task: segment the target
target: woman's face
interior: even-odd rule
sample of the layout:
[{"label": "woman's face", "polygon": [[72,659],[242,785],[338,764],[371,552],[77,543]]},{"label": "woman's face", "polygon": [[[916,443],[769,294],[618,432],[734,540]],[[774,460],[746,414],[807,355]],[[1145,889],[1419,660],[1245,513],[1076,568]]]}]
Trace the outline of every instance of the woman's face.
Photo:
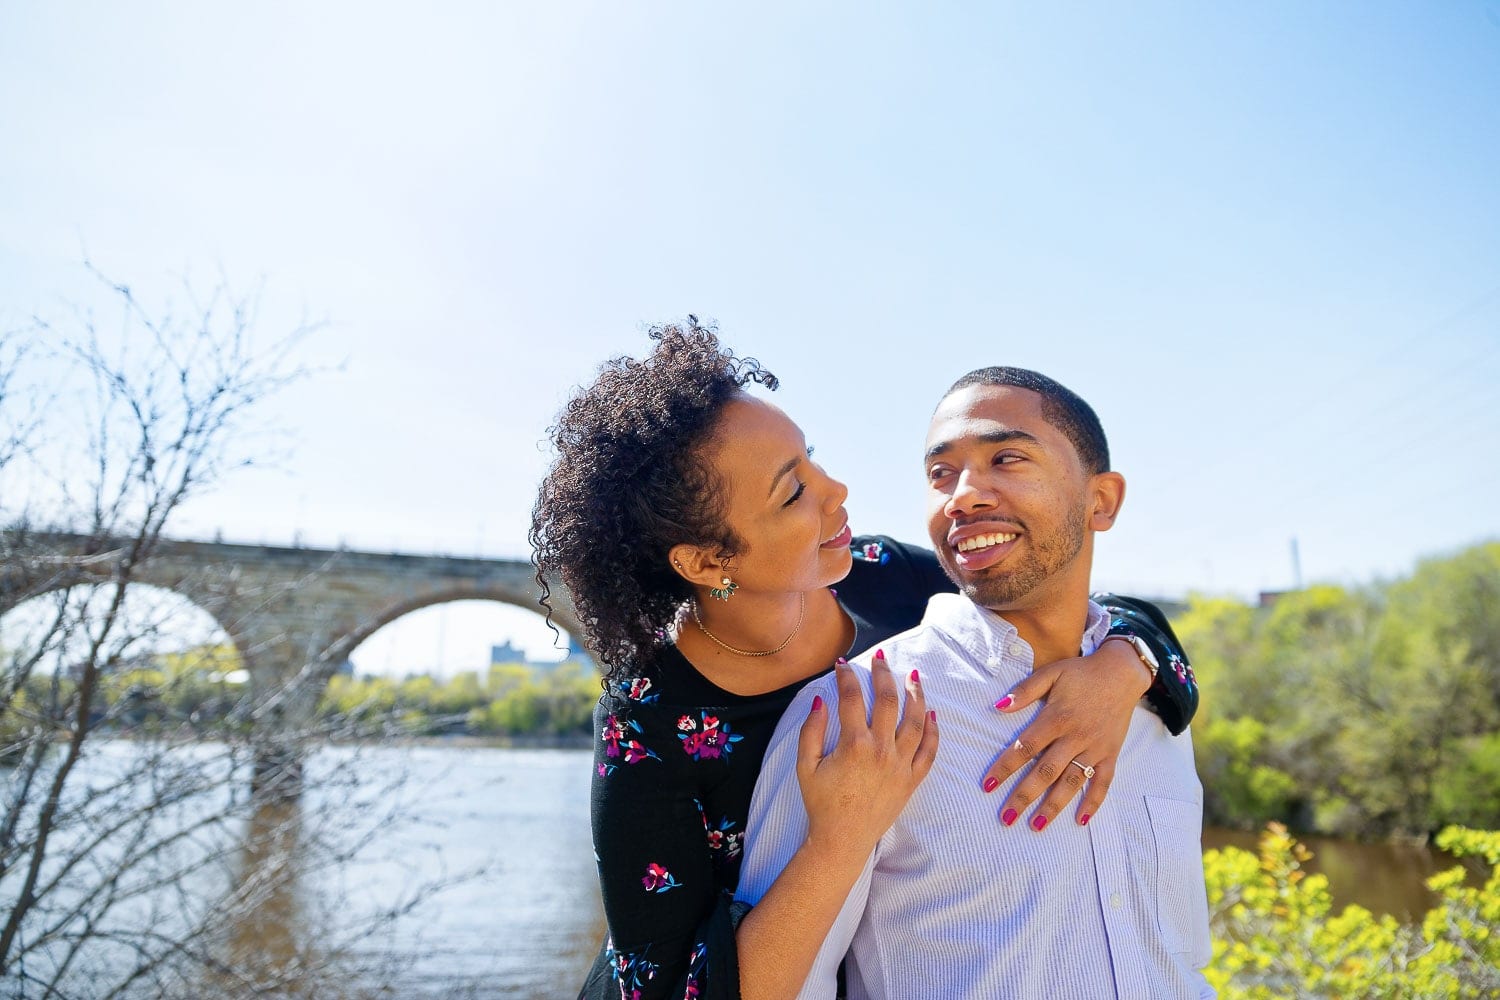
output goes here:
[{"label": "woman's face", "polygon": [[745,591],[809,591],[839,581],[851,570],[850,533],[846,509],[847,488],[812,461],[803,433],[777,406],[743,393],[727,404],[705,453],[726,489],[724,504],[727,523],[745,546],[729,563],[727,573]]}]

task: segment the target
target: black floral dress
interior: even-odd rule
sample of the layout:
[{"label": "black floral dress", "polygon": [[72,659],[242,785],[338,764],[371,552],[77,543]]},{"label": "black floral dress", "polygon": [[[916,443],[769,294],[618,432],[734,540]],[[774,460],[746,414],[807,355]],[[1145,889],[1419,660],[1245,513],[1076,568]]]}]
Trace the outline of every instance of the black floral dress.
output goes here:
[{"label": "black floral dress", "polygon": [[[708,681],[673,647],[666,648],[654,674],[615,682],[601,698],[595,712],[596,742],[592,791],[593,838],[609,935],[580,994],[580,999],[738,998],[739,978],[729,906],[738,883],[746,817],[754,786],[769,740],[782,714],[804,682],[753,697],[731,694]],[[834,592],[856,627],[853,653],[918,624],[931,594],[954,591],[932,552],[881,536],[855,538],[853,569]],[[1171,732],[1181,733],[1196,708],[1197,692],[1191,671],[1165,618],[1147,602],[1097,598],[1113,615],[1111,632],[1129,631],[1148,640],[1162,666],[1149,697]]]}]

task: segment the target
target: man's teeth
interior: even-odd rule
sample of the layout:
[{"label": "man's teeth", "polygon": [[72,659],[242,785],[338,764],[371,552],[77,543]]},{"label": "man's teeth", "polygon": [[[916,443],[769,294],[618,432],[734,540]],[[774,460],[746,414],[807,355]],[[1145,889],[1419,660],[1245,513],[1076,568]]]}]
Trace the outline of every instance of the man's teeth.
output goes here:
[{"label": "man's teeth", "polygon": [[974,537],[960,541],[957,546],[959,552],[966,553],[1015,540],[1019,535],[1012,533],[994,533]]}]

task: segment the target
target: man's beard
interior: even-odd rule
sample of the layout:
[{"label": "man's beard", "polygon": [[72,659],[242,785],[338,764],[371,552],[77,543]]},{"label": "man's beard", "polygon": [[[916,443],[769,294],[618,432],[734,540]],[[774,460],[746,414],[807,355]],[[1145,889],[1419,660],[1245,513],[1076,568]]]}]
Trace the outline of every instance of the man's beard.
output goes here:
[{"label": "man's beard", "polygon": [[1076,515],[1067,519],[1048,535],[1040,537],[1028,533],[1023,536],[1027,544],[1018,561],[1010,561],[999,567],[968,576],[959,573],[949,550],[942,561],[944,569],[963,594],[980,606],[990,608],[1002,608],[1017,605],[1047,580],[1057,574],[1079,554],[1085,541],[1084,515],[1081,506]]}]

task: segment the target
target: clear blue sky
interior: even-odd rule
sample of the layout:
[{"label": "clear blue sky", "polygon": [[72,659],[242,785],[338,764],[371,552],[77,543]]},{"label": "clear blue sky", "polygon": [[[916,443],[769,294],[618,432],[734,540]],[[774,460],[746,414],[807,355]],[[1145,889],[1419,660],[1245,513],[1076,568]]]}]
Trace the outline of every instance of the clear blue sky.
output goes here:
[{"label": "clear blue sky", "polygon": [[1408,571],[1417,558],[1500,535],[1500,405],[1500,2],[1015,5],[597,3],[441,4],[396,13],[360,3],[7,5],[0,14],[0,322],[10,327],[97,295],[78,263],[82,255],[158,302],[181,280],[265,283],[263,333],[273,335],[304,310],[330,324],[307,345],[309,363],[347,362],[281,398],[269,416],[296,431],[296,451],[279,471],[244,474],[184,512],[180,533],[246,540],[524,556],[528,505],[545,461],[536,444],[565,393],[609,354],[643,349],[645,325],[694,311],[784,379],[778,401],[803,425],[827,467],[850,482],[854,527],[922,539],[920,445],[930,407],[958,373],[995,362],[1035,367],[1078,389],[1100,411],[1130,489],[1119,527],[1101,543],[1095,582],[1139,594],[1252,593],[1291,584],[1290,538],[1299,540],[1305,579],[1358,582]]}]

